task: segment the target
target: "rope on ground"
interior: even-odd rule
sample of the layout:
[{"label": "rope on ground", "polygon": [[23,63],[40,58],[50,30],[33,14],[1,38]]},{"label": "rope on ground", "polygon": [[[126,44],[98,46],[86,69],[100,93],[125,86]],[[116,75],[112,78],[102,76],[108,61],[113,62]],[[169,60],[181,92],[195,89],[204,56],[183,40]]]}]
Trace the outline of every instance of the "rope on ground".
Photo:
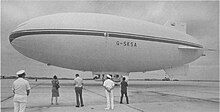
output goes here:
[{"label": "rope on ground", "polygon": [[[0,101],[3,102],[13,97],[14,95],[15,94],[11,95],[6,98]],[[30,88],[33,89],[41,84],[41,83],[36,85],[32,87]]]},{"label": "rope on ground", "polygon": [[[88,91],[97,95],[105,98],[105,96],[101,94],[95,92],[91,90],[84,88],[83,87],[84,90]],[[141,112],[144,112],[144,110],[139,109],[130,105],[125,105],[128,107]],[[114,102],[118,102],[119,104],[119,101],[114,100]]]}]

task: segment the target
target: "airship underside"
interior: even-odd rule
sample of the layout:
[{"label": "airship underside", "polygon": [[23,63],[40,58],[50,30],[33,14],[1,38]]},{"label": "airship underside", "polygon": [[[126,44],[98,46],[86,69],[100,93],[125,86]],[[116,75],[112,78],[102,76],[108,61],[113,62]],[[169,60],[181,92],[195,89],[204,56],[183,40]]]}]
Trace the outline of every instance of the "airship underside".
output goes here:
[{"label": "airship underside", "polygon": [[164,26],[142,21],[104,14],[82,13],[63,13],[61,14],[57,14],[35,18],[28,21],[18,26],[10,35],[9,39],[14,48],[22,54],[28,57],[47,64],[77,70],[97,72],[120,72],[124,73],[137,72],[142,72],[163,69],[175,68],[191,62],[203,55],[203,47],[197,40],[183,32]]}]

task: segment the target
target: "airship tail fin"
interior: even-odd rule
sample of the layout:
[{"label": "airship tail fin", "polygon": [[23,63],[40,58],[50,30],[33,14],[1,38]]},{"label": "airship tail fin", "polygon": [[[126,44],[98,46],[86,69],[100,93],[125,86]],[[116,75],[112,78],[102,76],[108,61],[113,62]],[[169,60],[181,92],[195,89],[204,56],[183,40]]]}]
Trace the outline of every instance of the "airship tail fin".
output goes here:
[{"label": "airship tail fin", "polygon": [[219,50],[210,48],[203,48],[203,52],[204,51],[202,55],[202,56],[206,56],[206,54],[216,52],[220,53],[219,52]]},{"label": "airship tail fin", "polygon": [[175,67],[165,68],[164,70],[169,77],[182,76],[186,76],[188,74],[189,70],[189,64],[185,64],[185,65]]},{"label": "airship tail fin", "polygon": [[164,25],[165,26],[170,27],[175,29],[186,33],[186,23],[176,22],[171,21],[167,21]]}]

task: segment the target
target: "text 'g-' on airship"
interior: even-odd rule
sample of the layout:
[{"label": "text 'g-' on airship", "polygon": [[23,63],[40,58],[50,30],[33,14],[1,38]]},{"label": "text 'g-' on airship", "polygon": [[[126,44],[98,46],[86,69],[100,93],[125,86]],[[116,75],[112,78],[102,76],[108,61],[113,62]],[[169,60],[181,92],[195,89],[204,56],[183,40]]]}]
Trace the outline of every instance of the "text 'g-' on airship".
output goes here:
[{"label": "text 'g-' on airship", "polygon": [[104,14],[86,13],[59,13],[61,14],[56,14],[39,17],[32,19],[21,24],[13,31],[9,37],[10,42],[15,49],[22,54],[28,57],[41,62],[55,66],[71,69],[85,71],[92,71],[94,75],[105,73],[117,74],[117,78],[132,72],[141,72],[164,69],[166,73],[171,75],[180,74],[184,74],[187,70],[188,64],[203,55],[203,47],[195,38],[185,33],[186,25],[173,22],[165,24],[164,26],[148,22],[116,16]]}]

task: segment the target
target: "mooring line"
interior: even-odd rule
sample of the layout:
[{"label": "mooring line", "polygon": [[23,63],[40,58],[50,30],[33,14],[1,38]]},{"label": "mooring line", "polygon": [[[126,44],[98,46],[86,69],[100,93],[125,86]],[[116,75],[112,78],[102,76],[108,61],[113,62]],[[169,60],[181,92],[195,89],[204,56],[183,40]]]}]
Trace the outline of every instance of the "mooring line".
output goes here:
[{"label": "mooring line", "polygon": [[184,96],[173,94],[164,93],[155,91],[147,91],[149,92],[159,94],[163,96],[167,95],[172,96],[181,97],[189,99],[197,100],[210,102],[215,103],[219,103],[219,101],[215,101],[207,99],[204,99],[192,97]]},{"label": "mooring line", "polygon": [[[85,90],[97,95],[102,97],[105,98],[105,96],[101,94],[95,92],[85,88],[82,88]],[[130,105],[124,105],[135,110],[142,112],[144,112],[144,110],[139,109]],[[114,100],[114,102],[118,102],[119,104],[119,101]]]},{"label": "mooring line", "polygon": [[[0,101],[3,102],[13,97],[14,95],[14,94],[10,96],[9,96],[6,98]],[[38,84],[32,87],[31,89],[33,89],[41,84],[42,83]]]}]

